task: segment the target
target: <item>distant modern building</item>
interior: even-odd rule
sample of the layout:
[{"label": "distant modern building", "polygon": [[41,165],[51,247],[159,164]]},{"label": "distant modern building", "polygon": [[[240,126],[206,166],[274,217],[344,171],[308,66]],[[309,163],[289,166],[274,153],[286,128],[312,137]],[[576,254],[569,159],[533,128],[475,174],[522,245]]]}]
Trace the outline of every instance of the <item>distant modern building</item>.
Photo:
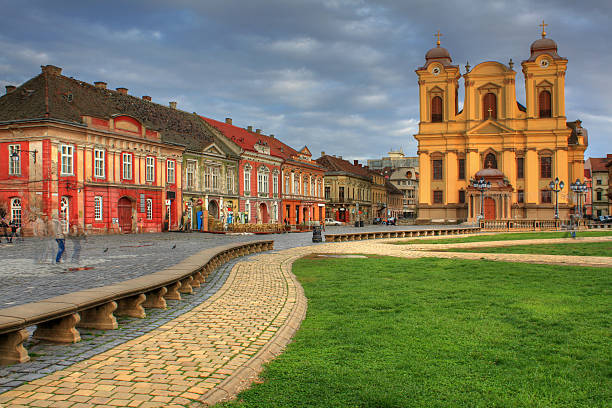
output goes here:
[{"label": "distant modern building", "polygon": [[368,167],[372,170],[379,171],[398,189],[403,192],[402,207],[399,216],[405,218],[416,218],[417,214],[418,191],[419,177],[419,157],[406,157],[401,149],[396,151],[389,151],[388,156],[381,159],[372,159],[368,160]]},{"label": "distant modern building", "polygon": [[408,167],[419,168],[419,157],[406,157],[401,148],[397,151],[393,151],[388,152],[388,156],[380,159],[371,159],[367,160],[368,165],[369,169],[376,170],[383,170],[387,168],[395,169],[401,167]]},{"label": "distant modern building", "polygon": [[609,154],[607,158],[589,158],[585,163],[585,169],[590,170],[592,182],[591,191],[590,193],[591,201],[586,205],[591,207],[593,217],[597,217],[601,216],[610,215],[609,180],[609,167],[606,167],[610,160],[612,160],[612,155]]}]

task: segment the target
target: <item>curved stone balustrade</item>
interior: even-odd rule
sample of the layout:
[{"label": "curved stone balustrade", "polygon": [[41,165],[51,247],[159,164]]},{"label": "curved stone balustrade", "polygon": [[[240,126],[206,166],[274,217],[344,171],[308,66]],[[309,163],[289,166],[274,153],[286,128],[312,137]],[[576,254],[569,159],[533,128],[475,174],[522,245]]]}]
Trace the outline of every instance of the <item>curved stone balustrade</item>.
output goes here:
[{"label": "curved stone balustrade", "polygon": [[426,236],[435,236],[476,233],[481,231],[481,227],[454,227],[452,228],[422,229],[418,230],[390,231],[374,232],[365,232],[336,234],[325,234],[325,242],[336,242],[355,241],[386,238],[404,238]]},{"label": "curved stone balustrade", "polygon": [[78,328],[88,328],[106,330],[119,328],[114,315],[142,318],[146,316],[145,308],[166,308],[166,299],[181,300],[181,294],[188,294],[205,282],[206,278],[214,269],[234,258],[273,249],[274,240],[226,245],[205,250],[187,258],[178,264],[155,273],[108,286],[79,291],[31,303],[8,308],[0,309],[0,364],[4,365],[29,361],[28,351],[23,347],[23,343],[29,336],[28,327],[36,326],[33,337],[37,339],[58,343],[75,343],[81,340]]}]

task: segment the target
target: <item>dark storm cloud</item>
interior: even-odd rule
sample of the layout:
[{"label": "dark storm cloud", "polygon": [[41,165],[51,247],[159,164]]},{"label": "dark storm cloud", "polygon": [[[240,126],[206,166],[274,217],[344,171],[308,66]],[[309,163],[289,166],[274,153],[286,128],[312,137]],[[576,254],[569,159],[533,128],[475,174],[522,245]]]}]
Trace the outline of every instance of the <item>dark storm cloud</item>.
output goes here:
[{"label": "dark storm cloud", "polygon": [[599,156],[610,150],[611,139],[607,129],[612,121],[611,87],[606,68],[612,61],[609,50],[611,7],[604,1],[576,4],[571,1],[510,2],[354,1],[347,0],[183,1],[168,2],[157,1],[53,2],[1,2],[5,15],[0,32],[0,85],[18,84],[38,73],[38,65],[50,63],[63,67],[65,74],[90,82],[103,79],[112,87],[126,86],[133,95],[150,95],[161,104],[177,99],[180,108],[219,119],[230,115],[239,126],[253,125],[275,135],[297,148],[305,144],[317,155],[321,150],[346,157],[365,159],[385,154],[391,148],[403,147],[406,153],[415,155],[416,145],[413,137],[418,125],[418,90],[414,70],[424,63],[424,53],[434,45],[434,31],[442,30],[442,43],[462,67],[468,59],[472,66],[487,60],[516,61],[518,101],[525,102],[519,62],[529,57],[529,45],[539,37],[539,22],[547,20],[549,36],[557,41],[560,55],[570,59],[566,79],[566,108],[569,121],[579,117],[590,131],[590,155]]}]

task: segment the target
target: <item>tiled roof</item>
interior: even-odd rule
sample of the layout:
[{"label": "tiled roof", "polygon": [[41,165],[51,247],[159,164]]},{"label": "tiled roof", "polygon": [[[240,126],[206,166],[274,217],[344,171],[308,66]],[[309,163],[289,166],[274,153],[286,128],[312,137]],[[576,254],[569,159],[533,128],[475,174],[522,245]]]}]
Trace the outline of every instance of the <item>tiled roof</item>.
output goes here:
[{"label": "tiled roof", "polygon": [[343,172],[355,175],[364,178],[371,179],[372,176],[369,170],[363,167],[354,165],[347,161],[337,157],[328,155],[324,155],[316,160],[320,165],[324,167],[327,171],[332,172]]},{"label": "tiled roof", "polygon": [[91,84],[51,72],[47,70],[18,87],[12,92],[0,97],[0,121],[8,121],[28,119],[41,119],[48,118],[82,124],[82,115],[108,119],[115,115],[128,115],[140,121],[149,129],[160,132],[164,142],[179,144],[198,151],[214,142],[214,137],[196,115],[161,105],[113,90],[98,88]]},{"label": "tiled roof", "polygon": [[606,158],[591,158],[587,159],[589,160],[591,164],[591,168],[592,172],[607,172],[606,163],[607,165],[608,159]]}]

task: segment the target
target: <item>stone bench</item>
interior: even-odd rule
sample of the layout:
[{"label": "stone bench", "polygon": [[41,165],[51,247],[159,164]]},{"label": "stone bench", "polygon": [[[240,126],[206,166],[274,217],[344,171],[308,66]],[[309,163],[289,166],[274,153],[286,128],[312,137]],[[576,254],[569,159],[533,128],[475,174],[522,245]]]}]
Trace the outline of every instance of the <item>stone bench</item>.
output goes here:
[{"label": "stone bench", "polygon": [[409,230],[382,231],[378,232],[363,232],[353,233],[325,234],[325,242],[341,242],[388,238],[400,238],[420,236],[436,236],[443,235],[466,234],[481,232],[481,227],[454,227],[446,229],[442,228],[431,229]]},{"label": "stone bench", "polygon": [[0,364],[5,365],[30,361],[27,351],[22,344],[30,336],[27,327],[36,326],[33,337],[40,340],[58,343],[75,343],[81,340],[78,328],[86,328],[106,330],[117,329],[118,325],[115,316],[127,316],[141,318],[146,316],[145,308],[166,308],[166,299],[181,300],[181,293],[188,294],[205,282],[207,276],[216,268],[234,258],[254,253],[273,249],[273,241],[259,241],[247,243],[226,245],[204,250],[187,258],[175,265],[152,274],[124,281],[116,284],[74,292],[36,302],[0,309]]}]

